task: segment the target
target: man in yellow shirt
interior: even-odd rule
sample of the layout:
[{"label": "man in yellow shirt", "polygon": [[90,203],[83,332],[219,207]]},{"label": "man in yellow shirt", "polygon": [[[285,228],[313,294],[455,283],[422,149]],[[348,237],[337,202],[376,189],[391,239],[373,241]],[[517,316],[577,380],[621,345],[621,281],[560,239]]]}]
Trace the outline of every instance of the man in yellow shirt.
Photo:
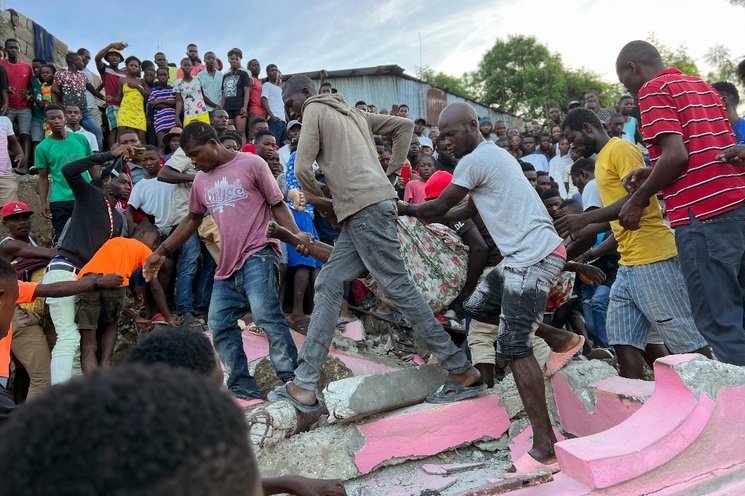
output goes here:
[{"label": "man in yellow shirt", "polygon": [[629,142],[608,136],[596,114],[584,109],[577,109],[570,112],[562,125],[563,132],[577,155],[588,158],[596,153],[595,177],[603,208],[565,217],[557,222],[557,229],[562,236],[581,237],[605,231],[610,226],[618,243],[618,251],[621,255],[617,278],[611,290],[607,319],[608,340],[617,353],[622,376],[642,379],[643,354],[649,330],[657,331],[671,353],[697,352],[711,358],[711,353],[706,342],[697,329],[693,320],[685,283],[682,276],[673,232],[664,224],[657,197],[652,197],[641,217],[639,230],[630,231],[622,228],[617,220],[620,210],[630,196],[621,182],[630,172],[645,167],[640,150]]}]

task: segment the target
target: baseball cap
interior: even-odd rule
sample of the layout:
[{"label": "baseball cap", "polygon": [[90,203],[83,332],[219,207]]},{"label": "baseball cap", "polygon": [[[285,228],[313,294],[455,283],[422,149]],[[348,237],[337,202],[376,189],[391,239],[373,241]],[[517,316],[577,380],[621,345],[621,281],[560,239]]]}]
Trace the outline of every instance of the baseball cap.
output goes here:
[{"label": "baseball cap", "polygon": [[431,139],[423,136],[419,138],[420,144],[423,147],[428,147],[433,150],[433,144]]},{"label": "baseball cap", "polygon": [[33,211],[30,210],[26,203],[18,201],[14,201],[8,203],[3,206],[0,212],[3,219],[10,216],[26,213],[33,214]]},{"label": "baseball cap", "polygon": [[302,123],[298,120],[292,120],[287,124],[287,128],[288,130],[295,126],[302,126]]},{"label": "baseball cap", "polygon": [[448,171],[438,170],[429,178],[425,184],[425,199],[428,200],[438,198],[451,182],[453,177]]}]

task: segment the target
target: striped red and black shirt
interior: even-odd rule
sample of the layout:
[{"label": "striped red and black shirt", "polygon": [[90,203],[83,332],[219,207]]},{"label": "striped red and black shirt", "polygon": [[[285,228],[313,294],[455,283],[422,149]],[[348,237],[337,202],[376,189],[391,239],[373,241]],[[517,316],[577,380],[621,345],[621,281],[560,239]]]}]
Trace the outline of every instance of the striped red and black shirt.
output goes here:
[{"label": "striped red and black shirt", "polygon": [[719,162],[714,158],[720,151],[735,144],[734,134],[719,94],[700,78],[685,75],[675,68],[669,68],[659,73],[641,88],[638,94],[644,140],[653,168],[662,152],[657,139],[661,134],[672,133],[681,135],[688,152],[688,162],[677,179],[663,190],[667,214],[672,227],[690,224],[689,209],[698,220],[704,220],[738,208],[745,199],[745,168]]}]

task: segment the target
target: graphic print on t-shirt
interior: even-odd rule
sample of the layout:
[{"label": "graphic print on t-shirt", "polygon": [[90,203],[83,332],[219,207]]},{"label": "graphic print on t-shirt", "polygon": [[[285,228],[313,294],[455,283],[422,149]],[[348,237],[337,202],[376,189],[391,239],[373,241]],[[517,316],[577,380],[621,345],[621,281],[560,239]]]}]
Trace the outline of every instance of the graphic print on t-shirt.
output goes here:
[{"label": "graphic print on t-shirt", "polygon": [[225,207],[235,207],[238,201],[247,199],[248,195],[242,185],[238,178],[230,184],[224,175],[221,180],[215,182],[214,188],[210,188],[205,191],[206,202],[206,206],[209,211],[213,213],[223,213]]},{"label": "graphic print on t-shirt", "polygon": [[235,75],[229,75],[224,77],[224,94],[226,98],[234,97],[237,96],[237,88],[238,82],[240,78],[240,74]]}]

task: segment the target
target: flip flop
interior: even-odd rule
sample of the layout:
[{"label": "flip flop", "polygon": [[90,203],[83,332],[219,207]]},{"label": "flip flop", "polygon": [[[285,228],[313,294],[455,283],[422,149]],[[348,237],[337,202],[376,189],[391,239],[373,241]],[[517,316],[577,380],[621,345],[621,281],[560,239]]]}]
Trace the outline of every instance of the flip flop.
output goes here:
[{"label": "flip flop", "polygon": [[152,317],[151,321],[155,323],[164,323],[165,321],[165,319],[162,313],[157,313]]},{"label": "flip flop", "polygon": [[324,410],[324,405],[318,400],[316,400],[316,404],[312,406],[306,405],[301,403],[291,396],[287,390],[287,385],[285,384],[270,392],[267,396],[267,399],[271,402],[275,402],[284,401],[292,405],[297,410],[302,413],[310,414],[319,413]]},{"label": "flip flop", "polygon": [[426,402],[436,404],[446,404],[476,397],[487,389],[486,383],[478,382],[470,386],[464,387],[458,386],[449,382],[445,382],[436,392],[426,398]]},{"label": "flip flop", "polygon": [[544,378],[547,379],[551,377],[569,362],[569,360],[583,348],[586,339],[582,336],[579,336],[580,338],[579,342],[567,352],[559,353],[551,351],[548,358],[544,374]]},{"label": "flip flop", "polygon": [[195,329],[200,329],[205,325],[197,319],[192,315],[192,314],[188,313],[184,315],[184,318],[180,325],[184,328]]},{"label": "flip flop", "polygon": [[505,478],[511,478],[530,474],[545,473],[547,472],[553,474],[561,471],[558,461],[551,464],[545,464],[538,461],[527,452],[514,462],[513,461],[514,472],[507,472],[502,476]]},{"label": "flip flop", "polygon": [[306,316],[292,323],[288,322],[289,326],[294,330],[300,334],[307,335],[308,328],[311,322],[311,320]]},{"label": "flip flop", "polygon": [[339,318],[337,319],[336,328],[343,329],[344,329],[346,325],[355,321],[360,320],[355,317],[351,317],[353,318]]}]

